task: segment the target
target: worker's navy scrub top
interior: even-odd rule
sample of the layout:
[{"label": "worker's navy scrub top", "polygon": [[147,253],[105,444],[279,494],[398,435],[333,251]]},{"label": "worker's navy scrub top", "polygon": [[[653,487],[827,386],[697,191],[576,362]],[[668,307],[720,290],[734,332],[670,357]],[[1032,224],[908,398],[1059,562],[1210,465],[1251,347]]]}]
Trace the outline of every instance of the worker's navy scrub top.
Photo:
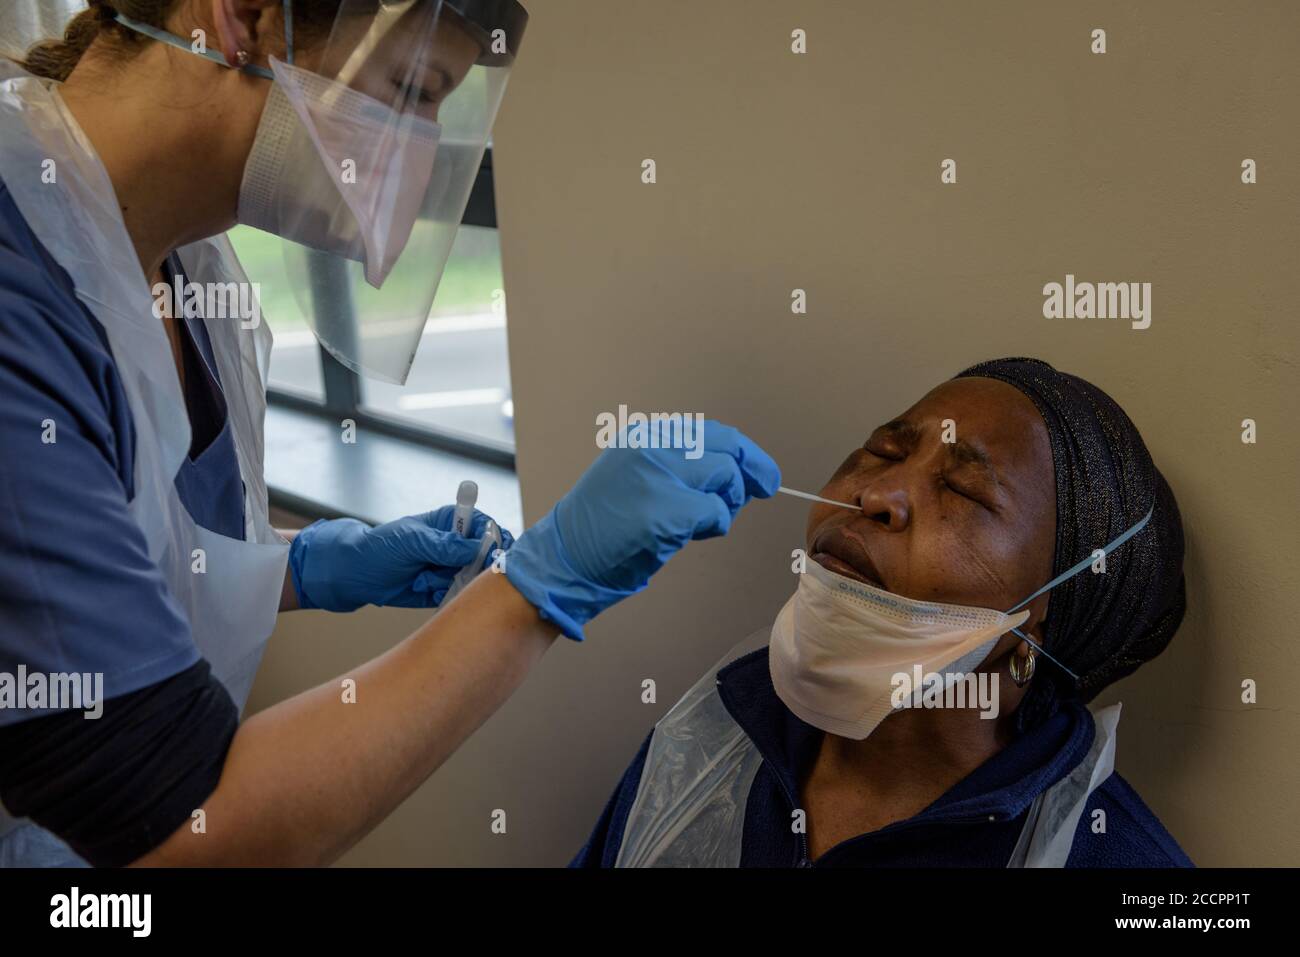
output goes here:
[{"label": "worker's navy scrub top", "polygon": [[[71,278],[40,244],[0,182],[0,604],[0,671],[104,673],[103,695],[108,700],[162,681],[199,661],[188,624],[148,552],[144,535],[127,510],[133,493],[135,434],[131,411],[103,328],[76,296]],[[193,431],[192,446],[175,480],[180,499],[197,524],[228,537],[244,538],[244,493],[224,399],[206,330],[201,319],[181,320],[186,372],[185,399]],[[0,708],[0,727],[40,715],[30,709]],[[180,269],[175,255],[168,266]]]}]

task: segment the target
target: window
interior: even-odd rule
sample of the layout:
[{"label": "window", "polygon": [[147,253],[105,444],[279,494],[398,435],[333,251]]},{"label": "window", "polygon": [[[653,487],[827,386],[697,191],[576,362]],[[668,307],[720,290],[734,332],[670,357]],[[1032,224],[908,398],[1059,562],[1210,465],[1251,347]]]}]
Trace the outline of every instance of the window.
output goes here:
[{"label": "window", "polygon": [[[489,148],[485,154],[405,387],[364,379],[340,364],[319,346],[294,295],[263,297],[263,313],[275,336],[269,375],[269,401],[336,419],[350,417],[362,426],[498,464],[513,466],[513,412],[506,341],[506,317]],[[279,239],[246,227],[235,227],[229,235],[248,273],[286,278]],[[290,288],[284,280],[273,284],[276,289]]]},{"label": "window", "polygon": [[405,387],[367,379],[361,381],[363,407],[421,427],[431,427],[512,447],[514,441],[500,249],[496,229],[463,225],[457,235]]},{"label": "window", "polygon": [[228,233],[243,268],[251,276],[267,276],[278,281],[262,285],[261,304],[262,312],[274,335],[275,341],[272,351],[269,374],[269,387],[319,403],[325,401],[319,347],[296,298],[284,293],[289,287],[285,278],[285,267],[279,239],[269,234],[246,226],[237,226]]}]

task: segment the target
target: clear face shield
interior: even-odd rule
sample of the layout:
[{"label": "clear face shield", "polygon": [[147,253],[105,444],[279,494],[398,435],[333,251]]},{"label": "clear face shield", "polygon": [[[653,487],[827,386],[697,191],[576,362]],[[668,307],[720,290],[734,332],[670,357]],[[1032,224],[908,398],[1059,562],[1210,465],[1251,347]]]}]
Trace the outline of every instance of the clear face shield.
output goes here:
[{"label": "clear face shield", "polygon": [[285,301],[285,284],[322,345],[345,366],[372,377],[401,384],[407,376],[473,186],[528,15],[515,0],[342,0],[324,45],[285,1],[287,60],[270,59],[271,88],[241,185],[238,221],[279,236],[285,271],[249,276],[262,286],[263,301]]}]

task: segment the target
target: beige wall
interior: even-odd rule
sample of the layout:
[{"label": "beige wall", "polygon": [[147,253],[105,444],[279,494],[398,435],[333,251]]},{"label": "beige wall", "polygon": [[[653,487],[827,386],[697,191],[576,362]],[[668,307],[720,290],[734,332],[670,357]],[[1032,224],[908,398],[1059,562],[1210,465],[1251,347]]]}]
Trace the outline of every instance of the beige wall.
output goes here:
[{"label": "beige wall", "polygon": [[[1090,4],[781,2],[777,0],[534,0],[528,36],[498,126],[496,159],[525,515],[534,522],[592,459],[595,414],[605,409],[698,410],[741,426],[775,455],[792,486],[815,489],[869,429],[969,363],[1004,354],[1036,355],[1101,384],[1132,414],[1180,501],[1188,534],[1189,615],[1169,651],[1101,700],[1123,700],[1118,765],[1199,864],[1299,864],[1296,690],[1300,669],[1294,613],[1300,467],[1294,414],[1300,292],[1300,7],[1290,2]],[[751,506],[729,538],[691,547],[638,596],[592,624],[587,645],[557,647],[516,697],[422,790],[346,859],[353,864],[561,864],[578,847],[646,730],[708,663],[772,616],[792,588],[787,555],[800,542],[804,508],[788,499]],[[282,626],[256,691],[260,702],[326,677],[383,648],[419,623],[419,614],[371,610],[346,619],[299,615]],[[1152,282],[1153,323],[1143,332],[1119,322],[1043,320],[1041,286],[1069,272],[1083,280]],[[809,315],[790,315],[792,288],[808,290]],[[1259,681],[1259,705],[1240,704],[1242,678]],[[1109,53],[1089,53],[1091,28],[1107,29]],[[1239,183],[1242,158],[1259,162],[1259,184]],[[792,28],[808,30],[808,54],[788,52]],[[940,185],[939,163],[957,159],[958,185]],[[1259,444],[1240,443],[1242,418],[1259,421]],[[490,834],[492,809],[508,810],[508,835]],[[640,681],[658,680],[658,704],[640,703]],[[658,161],[657,185],[638,181],[643,158]]]}]

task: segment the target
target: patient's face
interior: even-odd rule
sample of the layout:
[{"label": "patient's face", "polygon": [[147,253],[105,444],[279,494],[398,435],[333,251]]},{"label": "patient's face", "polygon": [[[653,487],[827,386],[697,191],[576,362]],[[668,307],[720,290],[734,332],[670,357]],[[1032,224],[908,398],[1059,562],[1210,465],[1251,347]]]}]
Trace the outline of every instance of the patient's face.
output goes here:
[{"label": "patient's face", "polygon": [[[868,424],[870,432],[863,447],[852,452],[820,492],[825,498],[862,505],[860,513],[818,504],[809,512],[808,555],[829,569],[908,597],[1006,610],[1050,580],[1055,539],[1055,486],[1049,440],[1044,422],[1030,399],[1010,385],[993,379],[967,378],[942,383],[894,421]],[[1047,595],[1031,605],[1030,626],[1045,615]],[[943,442],[945,419],[954,422],[955,442]]]}]

